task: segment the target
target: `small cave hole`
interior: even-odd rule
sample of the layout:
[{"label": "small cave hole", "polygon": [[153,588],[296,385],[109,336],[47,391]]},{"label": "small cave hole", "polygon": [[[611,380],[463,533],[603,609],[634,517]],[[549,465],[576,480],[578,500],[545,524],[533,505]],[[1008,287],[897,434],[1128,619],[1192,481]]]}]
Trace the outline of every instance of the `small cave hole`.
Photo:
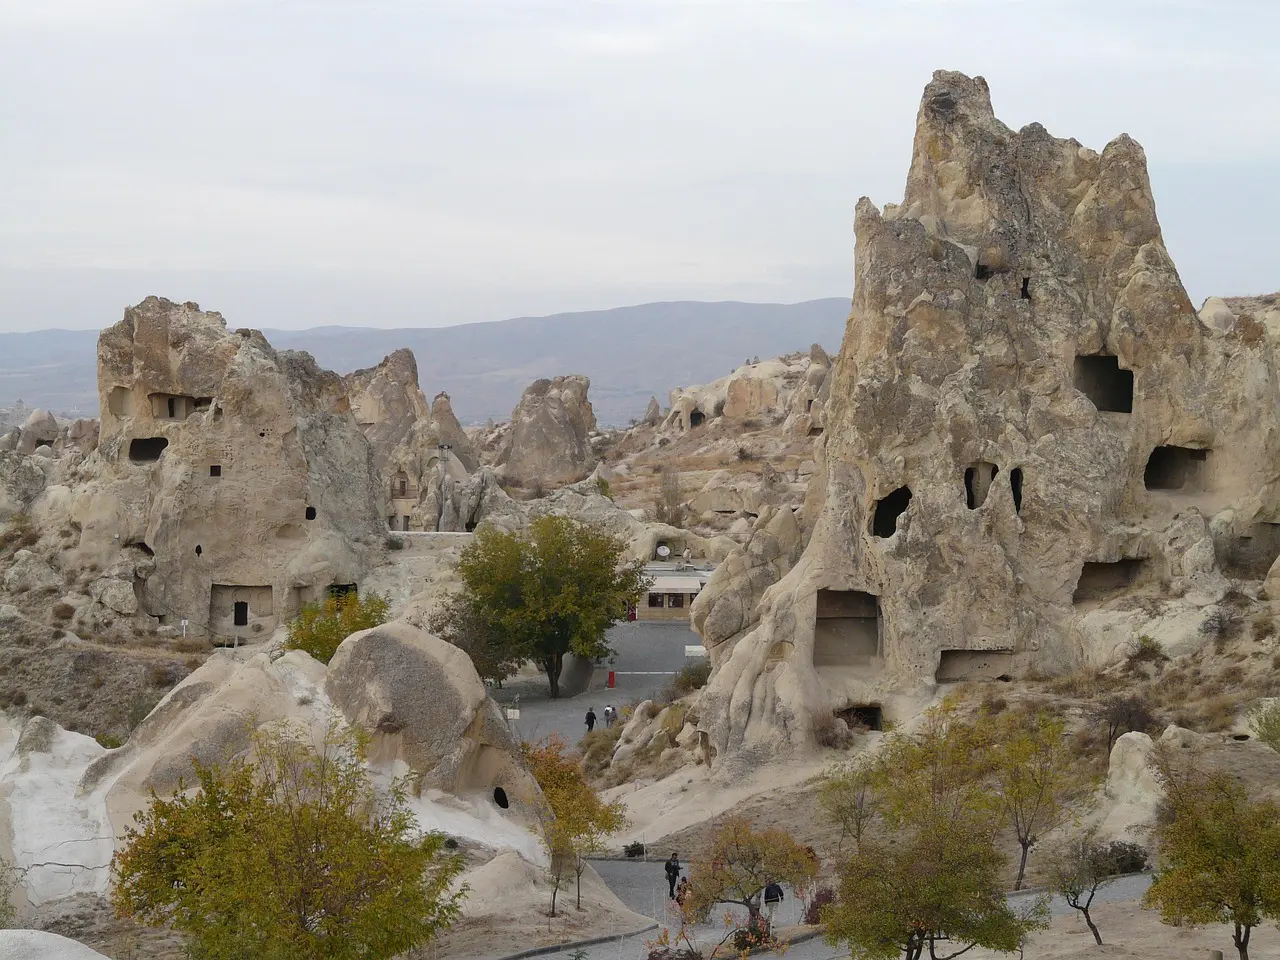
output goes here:
[{"label": "small cave hole", "polygon": [[457,850],[459,846],[457,839],[453,837],[449,837],[444,840],[444,846],[448,849],[453,850]]},{"label": "small cave hole", "polygon": [[509,803],[507,795],[503,787],[495,787],[493,793],[493,799],[495,804],[502,809],[509,809]]},{"label": "small cave hole", "polygon": [[847,707],[841,710],[833,711],[834,716],[844,721],[851,730],[862,729],[877,731],[883,730],[882,708],[878,705],[858,705]]},{"label": "small cave hole", "polygon": [[1144,470],[1144,487],[1149,490],[1199,492],[1203,490],[1209,450],[1174,446],[1159,446],[1152,451]]},{"label": "small cave hole", "polygon": [[203,552],[201,544],[197,544],[195,548],[195,552],[197,556],[201,556]]},{"label": "small cave hole", "polygon": [[317,515],[316,508],[312,506],[308,506],[305,510],[305,520],[315,520]]},{"label": "small cave hole", "polygon": [[902,486],[876,502],[873,520],[873,535],[879,538],[887,538],[892,536],[897,532],[897,520],[907,509],[912,498],[912,492],[908,487]]},{"label": "small cave hole", "polygon": [[218,478],[222,476],[222,467],[218,464],[214,464],[209,466],[209,476],[212,478]]},{"label": "small cave hole", "polygon": [[1023,277],[1020,294],[1020,298],[1024,300],[1031,300],[1031,296],[1029,290],[1029,285],[1030,277]]},{"label": "small cave hole", "polygon": [[149,438],[136,438],[131,440],[128,454],[130,461],[137,463],[142,462],[153,462],[158,460],[168,445],[168,439],[161,437],[153,437]]},{"label": "small cave hole", "polygon": [[1023,482],[1023,472],[1021,467],[1015,467],[1010,472],[1010,483],[1015,511],[1020,514],[1022,504]]},{"label": "small cave hole", "polygon": [[260,438],[265,438],[266,436],[266,432],[264,431],[260,431],[258,435],[259,435]]},{"label": "small cave hole", "polygon": [[817,437],[822,435],[824,431],[824,427],[815,425],[810,427],[808,433],[808,437]]},{"label": "small cave hole", "polygon": [[154,551],[148,544],[143,541],[130,541],[124,545],[135,547],[140,550],[148,556],[155,556]]},{"label": "small cave hole", "polygon": [[998,467],[993,464],[980,461],[965,469],[964,480],[966,491],[966,502],[968,509],[972,510],[983,506],[995,477],[998,473]]},{"label": "small cave hole", "polygon": [[690,412],[689,417],[689,423],[690,429],[696,428],[702,425],[705,420],[705,415],[699,410],[695,409]]},{"label": "small cave hole", "polygon": [[1244,742],[1250,740],[1250,736],[1247,734],[1236,734],[1231,738],[1237,742]]},{"label": "small cave hole", "polygon": [[985,281],[993,276],[994,272],[988,265],[984,264],[979,261],[975,267],[975,279],[981,281]]}]

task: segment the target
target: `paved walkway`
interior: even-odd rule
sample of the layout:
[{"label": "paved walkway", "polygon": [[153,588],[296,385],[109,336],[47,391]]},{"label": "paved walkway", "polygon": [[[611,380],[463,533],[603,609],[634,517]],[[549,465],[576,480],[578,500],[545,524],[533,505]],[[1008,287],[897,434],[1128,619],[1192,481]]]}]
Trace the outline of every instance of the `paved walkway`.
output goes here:
[{"label": "paved walkway", "polygon": [[[651,917],[664,926],[674,926],[677,921],[666,913],[666,885],[662,860],[648,862],[626,861],[594,861],[593,866],[617,896],[633,911]],[[658,930],[641,935],[585,948],[585,960],[643,960],[647,955],[645,941],[653,939]],[[1098,892],[1094,904],[1139,900],[1150,884],[1150,874],[1120,878]],[[849,956],[847,949],[832,946],[818,938],[790,946],[784,955],[790,960],[840,960]],[[787,897],[775,915],[775,924],[788,925],[800,922],[800,904],[789,889]],[[698,929],[695,939],[699,947],[707,951],[724,936],[723,924]],[[1052,915],[1065,915],[1074,912],[1066,903],[1055,897],[1049,902]],[[574,949],[544,955],[550,960],[573,960]],[[1012,897],[1015,901],[1033,898],[1033,892]]]},{"label": "paved walkway", "polygon": [[610,629],[608,638],[616,653],[613,664],[606,663],[597,668],[596,678],[602,687],[610,668],[617,673],[617,685],[614,690],[596,689],[575,697],[550,700],[545,678],[508,683],[490,692],[495,700],[506,707],[519,695],[520,718],[514,725],[520,739],[536,741],[556,732],[569,744],[576,744],[586,732],[584,720],[588,707],[594,707],[601,724],[604,705],[611,702],[615,707],[657,696],[685,665],[684,647],[700,642],[687,623],[657,623],[623,622]]}]

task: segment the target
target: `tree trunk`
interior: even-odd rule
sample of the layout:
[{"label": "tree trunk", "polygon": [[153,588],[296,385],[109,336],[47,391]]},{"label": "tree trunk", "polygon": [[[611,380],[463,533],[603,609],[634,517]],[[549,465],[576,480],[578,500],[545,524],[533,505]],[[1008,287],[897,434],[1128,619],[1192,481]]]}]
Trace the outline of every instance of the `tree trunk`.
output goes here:
[{"label": "tree trunk", "polygon": [[1030,841],[1028,840],[1024,841],[1020,839],[1021,855],[1019,867],[1014,887],[1014,891],[1021,890],[1025,874],[1026,865],[1029,853]]},{"label": "tree trunk", "polygon": [[560,884],[558,878],[553,887],[550,916],[555,917],[556,915],[556,904],[559,886]]},{"label": "tree trunk", "polygon": [[563,654],[548,654],[543,661],[543,665],[547,672],[551,699],[558,699],[560,694],[559,689],[559,678],[563,660]]},{"label": "tree trunk", "polygon": [[581,877],[585,867],[585,862],[579,857],[576,866],[576,908],[581,911]]},{"label": "tree trunk", "polygon": [[1237,922],[1234,927],[1233,937],[1233,941],[1238,950],[1239,960],[1249,960],[1248,951],[1248,946],[1251,934],[1251,926],[1243,926]]},{"label": "tree trunk", "polygon": [[1097,945],[1102,945],[1103,941],[1099,931],[1092,919],[1087,906],[1081,909],[1084,919],[1095,940]]}]

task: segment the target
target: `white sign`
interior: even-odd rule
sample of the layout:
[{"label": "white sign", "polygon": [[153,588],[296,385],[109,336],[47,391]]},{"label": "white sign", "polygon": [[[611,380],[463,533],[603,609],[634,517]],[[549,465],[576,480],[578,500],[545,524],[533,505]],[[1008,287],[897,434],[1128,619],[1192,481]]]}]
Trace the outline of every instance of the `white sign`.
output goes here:
[{"label": "white sign", "polygon": [[507,708],[505,712],[506,720],[520,720],[520,710],[517,708]]},{"label": "white sign", "polygon": [[701,645],[685,645],[685,658],[702,658],[707,656],[707,651],[705,647]]},{"label": "white sign", "polygon": [[671,552],[669,547],[665,545],[661,545],[657,548],[657,552],[659,556],[665,558],[669,556]]},{"label": "white sign", "polygon": [[183,637],[186,638],[187,634],[187,629],[189,621],[185,617],[180,621],[183,633]]}]

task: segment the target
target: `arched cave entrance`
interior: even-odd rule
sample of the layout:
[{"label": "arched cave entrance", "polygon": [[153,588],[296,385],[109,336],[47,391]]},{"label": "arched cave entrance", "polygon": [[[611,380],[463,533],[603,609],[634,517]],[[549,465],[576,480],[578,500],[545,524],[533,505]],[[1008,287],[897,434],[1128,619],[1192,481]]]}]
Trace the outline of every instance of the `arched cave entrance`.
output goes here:
[{"label": "arched cave entrance", "polygon": [[887,538],[892,536],[896,533],[898,519],[907,509],[912,498],[912,493],[908,486],[902,486],[876,502],[874,512],[872,533],[879,538]]}]

